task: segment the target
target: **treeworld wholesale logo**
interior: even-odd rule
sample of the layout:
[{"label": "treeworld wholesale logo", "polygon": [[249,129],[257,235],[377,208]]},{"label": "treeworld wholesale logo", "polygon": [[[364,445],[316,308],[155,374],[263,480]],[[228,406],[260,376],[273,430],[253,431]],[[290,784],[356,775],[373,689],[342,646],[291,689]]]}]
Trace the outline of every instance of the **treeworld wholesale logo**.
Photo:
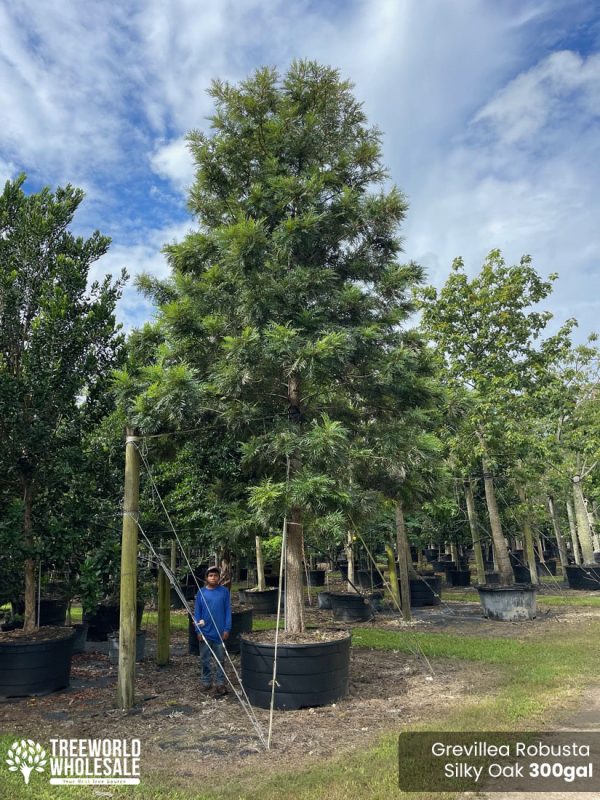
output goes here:
[{"label": "treeworld wholesale logo", "polygon": [[49,753],[39,744],[30,739],[13,742],[6,755],[6,763],[10,772],[21,772],[25,784],[29,784],[33,772],[43,773],[46,769],[50,774],[50,784],[61,785],[119,784],[136,785],[140,783],[140,739],[50,739]]},{"label": "treeworld wholesale logo", "polygon": [[6,759],[9,771],[15,772],[20,771],[23,776],[25,784],[29,784],[32,771],[43,772],[47,762],[46,757],[46,752],[39,744],[28,738],[28,740],[14,741],[9,749]]}]

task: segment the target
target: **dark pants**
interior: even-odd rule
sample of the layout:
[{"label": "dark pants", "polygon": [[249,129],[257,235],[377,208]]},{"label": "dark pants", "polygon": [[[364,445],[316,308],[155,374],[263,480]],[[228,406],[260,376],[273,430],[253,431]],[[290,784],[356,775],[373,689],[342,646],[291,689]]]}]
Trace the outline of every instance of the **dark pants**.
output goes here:
[{"label": "dark pants", "polygon": [[203,685],[207,687],[212,684],[212,676],[213,666],[215,669],[215,676],[216,686],[225,686],[225,674],[223,670],[224,656],[224,648],[222,643],[210,642],[210,649],[203,640],[200,644],[201,681]]}]

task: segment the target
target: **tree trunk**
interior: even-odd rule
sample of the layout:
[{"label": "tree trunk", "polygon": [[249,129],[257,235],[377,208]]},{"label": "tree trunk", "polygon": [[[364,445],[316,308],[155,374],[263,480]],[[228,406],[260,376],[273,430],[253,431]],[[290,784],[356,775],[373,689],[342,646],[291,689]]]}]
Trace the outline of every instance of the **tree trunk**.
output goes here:
[{"label": "tree trunk", "polygon": [[405,551],[406,561],[409,578],[417,578],[418,574],[414,567],[410,553],[410,545],[406,528],[403,504],[401,500],[396,503],[396,543],[398,558],[400,558],[400,553]]},{"label": "tree trunk", "polygon": [[476,564],[477,578],[478,584],[485,584],[486,580],[485,575],[485,568],[478,524],[475,508],[475,504],[473,492],[473,483],[470,479],[464,482],[464,491],[466,503],[468,520],[473,543],[474,553]]},{"label": "tree trunk", "polygon": [[393,548],[390,543],[386,543],[385,548],[388,561],[389,576],[390,582],[390,588],[393,601],[398,610],[402,610],[401,600],[398,582],[399,578],[396,569],[395,556]]},{"label": "tree trunk", "polygon": [[542,539],[538,532],[535,536],[535,541],[537,548],[538,556],[541,564],[545,564],[544,549]]},{"label": "tree trunk", "polygon": [[[287,527],[286,569],[285,598],[286,602],[285,615],[287,632],[294,634],[304,632],[303,600],[304,602],[302,574],[304,550],[303,541],[302,508],[293,506],[290,511]],[[288,378],[288,415],[291,422],[298,427],[302,423],[300,376],[294,372]],[[301,463],[297,455],[288,460],[288,478],[298,473],[301,467]]]},{"label": "tree trunk", "polygon": [[581,483],[581,479],[579,475],[575,475],[572,479],[577,530],[578,539],[581,547],[583,564],[587,566],[594,566],[595,564],[591,531]]},{"label": "tree trunk", "polygon": [[529,568],[531,583],[535,585],[539,584],[535,554],[534,539],[528,512],[526,495],[523,487],[519,485],[517,488],[517,493],[522,506],[522,518],[521,522],[525,547],[525,551],[526,561]]},{"label": "tree trunk", "polygon": [[410,556],[410,550],[406,530],[402,501],[398,500],[395,505],[396,519],[396,530],[399,570],[401,603],[403,619],[407,622],[411,620],[410,601],[409,563],[412,567]]},{"label": "tree trunk", "polygon": [[347,534],[347,542],[344,549],[347,560],[348,591],[355,592],[354,586],[356,582],[355,579],[354,560],[353,543],[353,538],[350,530]]},{"label": "tree trunk", "polygon": [[576,526],[575,515],[572,503],[570,499],[567,499],[566,503],[569,526],[571,536],[571,540],[575,562],[578,566],[582,563],[581,552],[578,539]]},{"label": "tree trunk", "polygon": [[287,531],[286,565],[285,580],[285,607],[286,631],[292,634],[300,633],[304,631],[302,564],[303,558],[303,538],[302,513],[300,509],[296,507],[291,510]]},{"label": "tree trunk", "polygon": [[600,542],[597,531],[598,525],[598,521],[594,504],[588,512],[588,516],[590,523],[592,534],[593,547],[595,552],[600,552]]},{"label": "tree trunk", "polygon": [[264,562],[261,537],[256,535],[255,540],[256,557],[257,587],[259,591],[265,591],[266,588],[264,570]]},{"label": "tree trunk", "polygon": [[459,560],[458,548],[455,541],[451,541],[450,546],[451,559],[455,564],[458,570]]},{"label": "tree trunk", "polygon": [[[30,633],[36,628],[36,566],[35,559],[30,554],[25,560],[25,588],[24,633]],[[30,553],[33,547],[33,487],[30,479],[26,478],[23,481],[23,539],[26,550]]]},{"label": "tree trunk", "polygon": [[560,560],[563,571],[563,576],[565,573],[565,569],[568,564],[567,552],[565,542],[561,532],[558,517],[552,496],[548,495],[547,498],[548,507],[557,544],[559,551]]},{"label": "tree trunk", "polygon": [[493,477],[486,459],[482,457],[482,463],[486,501],[494,549],[494,556],[500,576],[500,585],[510,585],[514,583],[514,577],[510,563],[508,551],[502,530],[495,492]]}]

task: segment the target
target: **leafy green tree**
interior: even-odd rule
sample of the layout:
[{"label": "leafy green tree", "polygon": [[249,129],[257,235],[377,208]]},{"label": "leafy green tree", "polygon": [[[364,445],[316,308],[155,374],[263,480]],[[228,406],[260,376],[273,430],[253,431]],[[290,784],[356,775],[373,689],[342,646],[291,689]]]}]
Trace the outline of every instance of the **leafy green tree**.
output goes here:
[{"label": "leafy green tree", "polygon": [[480,273],[471,280],[467,278],[462,260],[455,260],[450,278],[439,292],[429,286],[423,293],[423,328],[444,356],[446,377],[450,389],[468,395],[460,433],[469,441],[481,464],[492,537],[502,582],[509,585],[513,580],[494,486],[493,469],[495,460],[510,454],[514,460],[535,444],[525,422],[535,418],[535,407],[550,374],[550,369],[564,350],[573,321],[567,322],[557,334],[537,343],[552,314],[532,309],[550,294],[555,274],[545,281],[535,271],[528,256],[524,256],[518,265],[508,266],[497,249],[488,255]]},{"label": "leafy green tree", "polygon": [[311,62],[295,62],[283,77],[272,69],[261,69],[237,87],[217,80],[210,89],[216,105],[211,134],[194,132],[188,137],[196,165],[196,179],[190,194],[190,207],[198,219],[198,230],[166,250],[173,270],[170,282],[142,279],[140,286],[157,302],[171,364],[185,366],[198,383],[200,405],[215,410],[241,444],[241,463],[251,507],[275,530],[277,514],[287,517],[286,614],[289,631],[303,629],[302,585],[303,525],[306,516],[330,512],[347,504],[349,464],[355,456],[356,432],[381,415],[401,415],[425,401],[427,360],[420,337],[402,330],[411,307],[411,291],[422,275],[416,264],[400,265],[398,227],[406,212],[405,200],[396,188],[382,189],[387,175],[381,161],[379,132],[370,126],[347,81],[341,81],[337,71]]},{"label": "leafy green tree", "polygon": [[126,275],[114,282],[108,277],[101,283],[88,284],[90,265],[107,251],[109,240],[96,231],[88,240],[73,236],[68,230],[84,192],[69,185],[52,192],[47,188],[28,196],[22,189],[25,178],[21,177],[7,184],[0,198],[0,435],[4,443],[0,459],[6,489],[19,499],[21,510],[22,548],[25,558],[25,630],[34,627],[35,585],[35,559],[41,545],[34,525],[36,502],[43,494],[56,465],[61,447],[72,444],[72,432],[85,406],[90,410],[101,404],[105,376],[116,365],[121,339],[113,312]]}]

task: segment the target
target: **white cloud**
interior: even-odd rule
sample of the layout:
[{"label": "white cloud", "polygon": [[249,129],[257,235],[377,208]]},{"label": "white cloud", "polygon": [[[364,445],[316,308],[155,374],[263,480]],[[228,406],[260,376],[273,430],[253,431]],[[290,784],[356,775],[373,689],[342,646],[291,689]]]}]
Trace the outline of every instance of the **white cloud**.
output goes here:
[{"label": "white cloud", "polygon": [[511,144],[530,139],[556,117],[560,123],[566,115],[600,115],[600,54],[584,59],[579,54],[569,51],[560,51],[552,54],[528,71],[516,77],[479,111],[474,122],[488,122],[494,134],[505,143]]},{"label": "white cloud", "polygon": [[194,175],[194,167],[191,153],[184,138],[180,137],[166,144],[158,145],[152,154],[150,160],[152,170],[160,176],[169,180],[180,191],[185,192],[192,183]]},{"label": "white cloud", "polygon": [[118,309],[117,317],[127,330],[137,326],[151,315],[152,307],[135,288],[134,283],[135,277],[143,273],[147,273],[161,279],[168,278],[169,268],[162,250],[165,245],[180,241],[192,227],[191,221],[178,224],[170,225],[150,233],[146,240],[128,244],[120,243],[113,244],[105,255],[94,264],[90,273],[90,281],[101,280],[108,273],[115,277],[125,268],[130,277]]},{"label": "white cloud", "polygon": [[[114,237],[115,243],[97,270],[126,266],[134,275],[143,269],[165,276],[167,267],[159,249],[169,237],[170,223],[182,217],[180,197],[193,178],[192,161],[182,138],[192,128],[207,128],[213,102],[206,91],[214,77],[238,81],[262,63],[284,70],[294,57],[313,58],[340,68],[342,76],[352,78],[370,120],[384,131],[384,159],[395,182],[408,194],[411,206],[405,230],[407,257],[422,258],[442,281],[454,256],[462,253],[475,270],[492,246],[504,248],[510,261],[530,251],[542,269],[569,275],[555,301],[559,313],[578,304],[590,322],[589,297],[600,294],[596,276],[599,255],[600,151],[598,132],[600,54],[583,55],[565,38],[585,30],[594,4],[583,1],[567,9],[560,0],[462,0],[458,3],[429,0],[354,0],[344,4],[278,0],[215,0],[211,3],[185,0],[84,4],[58,0],[41,9],[37,0],[0,5],[0,102],[5,113],[0,131],[0,170],[11,175],[24,168],[39,184],[71,182],[87,187],[87,199],[78,216],[81,228],[96,227]],[[129,288],[121,312],[131,320],[149,311]],[[176,197],[155,179],[158,174],[179,192]]]}]

